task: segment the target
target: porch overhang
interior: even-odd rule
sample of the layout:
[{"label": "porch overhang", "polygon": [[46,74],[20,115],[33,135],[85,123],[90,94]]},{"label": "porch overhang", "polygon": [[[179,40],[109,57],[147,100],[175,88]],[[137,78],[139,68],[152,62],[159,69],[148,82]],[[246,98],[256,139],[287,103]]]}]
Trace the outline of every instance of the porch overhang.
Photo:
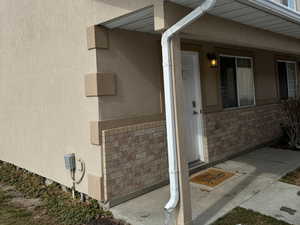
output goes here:
[{"label": "porch overhang", "polygon": [[[230,20],[253,27],[292,37],[300,40],[300,13],[274,1],[270,0],[217,0],[216,5],[208,13],[215,16]],[[146,32],[155,32],[156,25],[155,22],[155,9],[154,5],[149,7],[148,7],[100,24],[110,29],[118,28],[128,30]],[[204,0],[168,0],[171,2],[190,8],[195,8],[204,2]]]}]

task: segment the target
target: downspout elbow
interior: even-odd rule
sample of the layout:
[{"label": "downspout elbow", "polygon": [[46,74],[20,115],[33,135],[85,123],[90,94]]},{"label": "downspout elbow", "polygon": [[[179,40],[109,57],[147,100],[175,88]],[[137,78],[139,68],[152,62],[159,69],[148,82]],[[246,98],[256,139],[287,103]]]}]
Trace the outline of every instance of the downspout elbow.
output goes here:
[{"label": "downspout elbow", "polygon": [[171,40],[175,33],[173,33],[171,29],[169,29],[165,31],[162,35],[161,41],[162,47],[166,47],[169,43],[170,45]]},{"label": "downspout elbow", "polygon": [[[163,57],[162,58],[163,61],[164,75],[170,75],[171,71],[171,52],[170,54],[171,43],[172,35],[168,30],[164,32],[161,39],[162,53]],[[166,68],[167,67],[169,68]]]},{"label": "downspout elbow", "polygon": [[173,193],[175,194],[172,196],[171,194],[170,199],[168,202],[165,206],[164,209],[169,213],[170,213],[177,207],[179,200],[179,191],[178,189],[178,194]]}]

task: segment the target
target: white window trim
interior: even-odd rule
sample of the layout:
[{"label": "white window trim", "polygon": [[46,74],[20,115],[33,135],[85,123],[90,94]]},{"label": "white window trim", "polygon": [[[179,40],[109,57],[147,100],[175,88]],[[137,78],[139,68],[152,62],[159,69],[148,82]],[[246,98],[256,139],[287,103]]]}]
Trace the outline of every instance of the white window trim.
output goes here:
[{"label": "white window trim", "polygon": [[[254,107],[256,106],[256,92],[255,87],[254,70],[253,57],[249,57],[245,56],[234,55],[220,54],[219,56],[219,60],[220,62],[220,57],[224,57],[235,58],[235,69],[237,72],[237,60],[238,58],[245,59],[250,59],[251,63],[252,74],[253,82],[252,81],[253,89],[253,93],[254,103],[251,105],[244,106],[240,106],[239,92],[239,88],[236,81],[237,92],[237,96],[238,106],[234,107],[230,107],[224,108],[222,104],[222,106],[224,110],[237,109],[241,109],[245,108]],[[220,63],[219,64],[220,66]]]},{"label": "white window trim", "polygon": [[[296,84],[295,83],[296,87],[296,97],[298,97],[298,72],[297,61],[285,60],[276,60],[276,62],[282,62],[286,63],[295,64],[295,82]],[[280,97],[279,95],[280,99],[281,99],[281,95]],[[278,94],[280,95],[280,93]]]}]

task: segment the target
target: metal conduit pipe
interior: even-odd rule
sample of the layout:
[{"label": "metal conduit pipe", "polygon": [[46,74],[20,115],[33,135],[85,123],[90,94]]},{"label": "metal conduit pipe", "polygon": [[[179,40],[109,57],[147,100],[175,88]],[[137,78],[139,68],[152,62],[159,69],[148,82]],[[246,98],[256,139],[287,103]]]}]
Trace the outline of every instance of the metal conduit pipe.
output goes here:
[{"label": "metal conduit pipe", "polygon": [[174,101],[174,93],[172,71],[171,45],[171,41],[175,34],[179,33],[183,29],[187,26],[192,23],[215,5],[216,0],[207,0],[191,12],[186,16],[180,20],[163,33],[161,42],[162,46],[163,66],[164,79],[165,101],[166,118],[167,134],[168,156],[169,168],[170,190],[170,198],[168,202],[165,206],[165,210],[171,212],[177,207],[179,200],[179,186],[178,167],[177,148],[177,144],[175,128],[176,124],[175,122]]}]

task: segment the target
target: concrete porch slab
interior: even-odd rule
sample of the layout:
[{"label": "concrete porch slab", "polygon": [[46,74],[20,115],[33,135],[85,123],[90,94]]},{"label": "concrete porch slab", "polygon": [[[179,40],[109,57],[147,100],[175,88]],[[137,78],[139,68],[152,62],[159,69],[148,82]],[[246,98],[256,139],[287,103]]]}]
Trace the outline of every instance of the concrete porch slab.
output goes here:
[{"label": "concrete porch slab", "polygon": [[274,179],[280,178],[283,175],[288,171],[292,170],[299,165],[299,152],[284,150],[275,149],[269,148],[264,148],[236,158],[217,165],[215,167],[225,170],[247,175],[256,176],[268,177]]},{"label": "concrete porch slab", "polygon": [[149,193],[114,207],[111,210],[114,216],[118,219],[124,220],[132,225],[160,225],[164,224],[165,219],[164,208],[165,203],[169,200],[169,186],[164,186],[166,187],[161,188]]},{"label": "concrete porch slab", "polygon": [[[256,196],[266,191],[284,174],[300,166],[300,153],[291,151],[267,148],[265,148],[236,158],[214,166],[227,171],[235,172],[236,175],[210,191],[202,191],[200,185],[194,184],[190,184],[193,214],[194,225],[208,225],[224,215],[234,208],[245,204]],[[111,209],[116,218],[122,219],[134,225],[159,225],[164,224],[165,218],[163,208],[169,197],[169,187],[167,186],[124,203]]]}]

